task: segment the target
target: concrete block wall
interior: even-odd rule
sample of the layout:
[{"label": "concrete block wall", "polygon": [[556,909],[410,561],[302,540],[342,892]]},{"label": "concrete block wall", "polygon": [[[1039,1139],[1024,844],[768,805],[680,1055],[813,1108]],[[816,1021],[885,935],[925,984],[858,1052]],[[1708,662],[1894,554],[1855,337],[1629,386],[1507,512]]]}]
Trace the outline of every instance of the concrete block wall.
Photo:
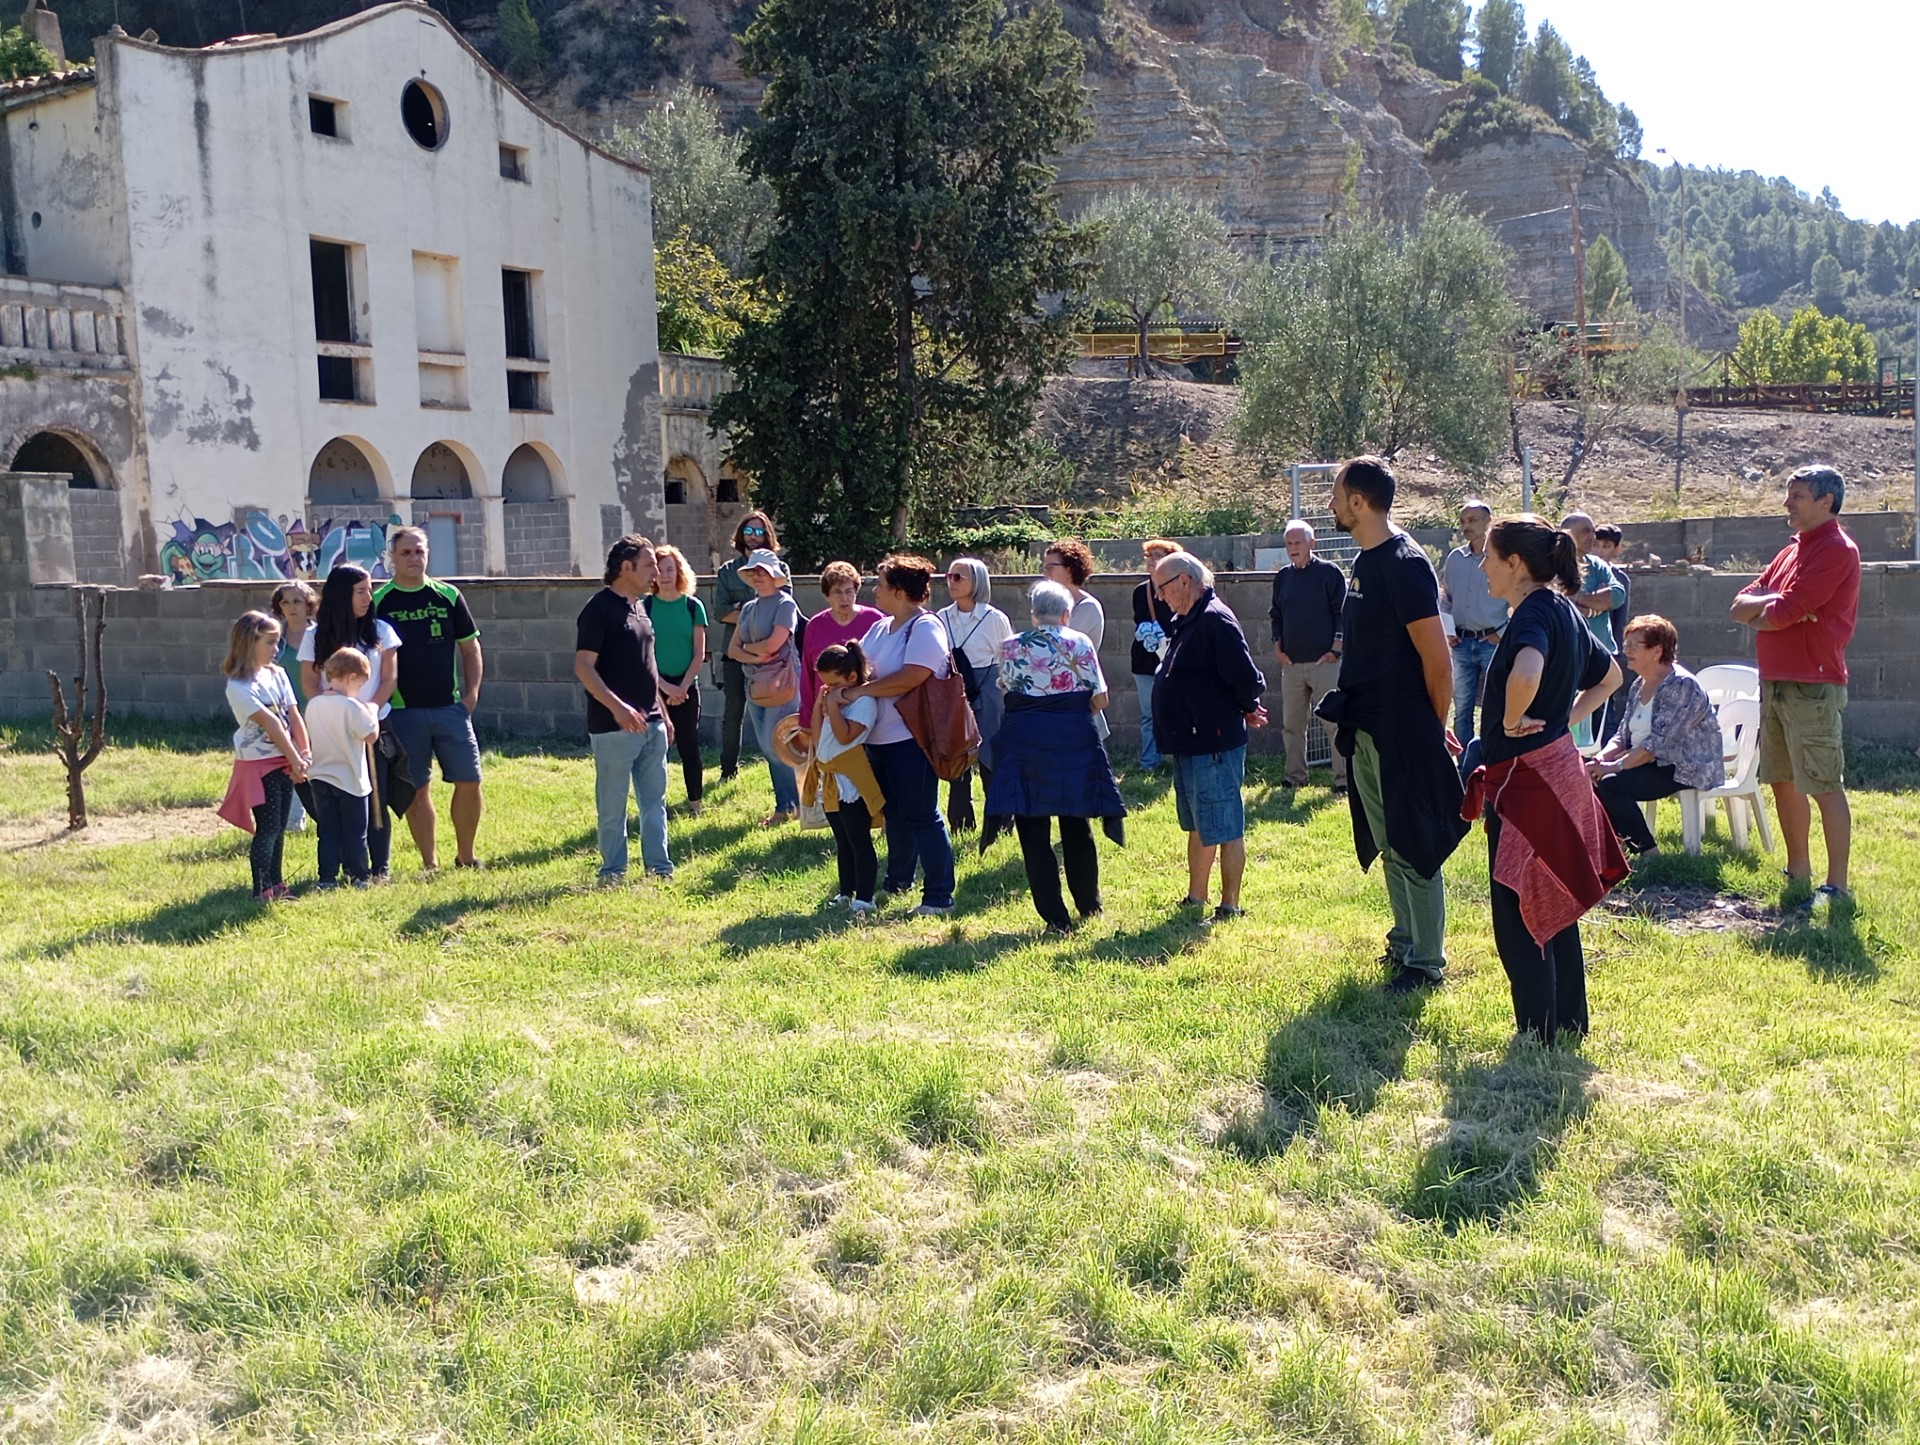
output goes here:
[{"label": "concrete block wall", "polygon": [[119,584],[131,580],[122,535],[120,497],[114,491],[70,488],[68,494],[76,578],[80,581]]},{"label": "concrete block wall", "polygon": [[[486,668],[479,721],[483,732],[574,740],[584,736],[584,699],[572,672],[575,617],[600,584],[590,579],[491,579],[458,579],[481,629]],[[230,623],[242,610],[266,605],[270,583],[217,582],[190,589],[148,592],[120,588],[110,595],[104,655],[114,707],[181,719],[224,717],[220,664]],[[1864,573],[1859,629],[1848,657],[1853,676],[1847,718],[1851,737],[1920,746],[1920,670],[1911,661],[1920,648],[1920,563],[1869,565]],[[5,479],[0,479],[0,713],[42,714],[46,707],[45,667],[73,671],[73,627],[69,589],[28,583],[19,513],[6,511]],[[1752,634],[1727,620],[1727,607],[1747,576],[1673,573],[1635,576],[1633,610],[1667,615],[1679,628],[1682,658],[1691,665],[1753,659]],[[1129,663],[1132,591],[1142,579],[1137,575],[1098,576],[1092,585],[1109,618],[1101,659],[1112,688],[1113,752],[1127,758],[1138,749],[1138,712]],[[1272,573],[1220,574],[1219,593],[1241,618],[1275,697],[1278,680],[1266,623]],[[998,579],[993,600],[1023,626],[1026,577]],[[707,735],[715,737],[723,704],[704,670]],[[799,578],[794,591],[804,610],[817,610],[822,600],[813,579]],[[1254,736],[1254,751],[1272,753],[1282,746],[1277,716],[1275,725]],[[701,590],[711,609],[710,580]]]},{"label": "concrete block wall", "polygon": [[503,504],[503,535],[507,574],[514,577],[565,576],[574,570],[569,503],[563,499],[543,502],[510,502]]},{"label": "concrete block wall", "polygon": [[485,506],[481,500],[469,499],[421,499],[412,501],[412,520],[415,525],[425,527],[433,514],[452,514],[458,518],[454,533],[458,548],[457,567],[452,569],[463,575],[474,575],[486,572]]}]

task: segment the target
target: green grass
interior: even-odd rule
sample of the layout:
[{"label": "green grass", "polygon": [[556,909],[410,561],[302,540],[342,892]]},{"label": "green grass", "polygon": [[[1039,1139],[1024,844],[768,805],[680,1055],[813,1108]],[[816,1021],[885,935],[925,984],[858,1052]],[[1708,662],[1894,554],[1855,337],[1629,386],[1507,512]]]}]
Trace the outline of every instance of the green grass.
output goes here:
[{"label": "green grass", "polygon": [[[0,1440],[1034,1442],[1857,1442],[1920,1441],[1920,815],[1913,758],[1856,758],[1858,916],[1762,931],[1682,932],[1637,913],[1596,913],[1587,930],[1596,1031],[1579,1053],[1512,1045],[1505,981],[1490,947],[1480,835],[1450,864],[1453,982],[1425,1001],[1377,992],[1383,889],[1354,866],[1343,813],[1318,786],[1289,799],[1266,770],[1251,779],[1250,919],[1208,933],[1174,921],[1182,852],[1164,783],[1129,779],[1129,848],[1102,847],[1106,914],[1069,940],[1041,937],[1011,839],[964,863],[954,918],[854,925],[815,906],[832,887],[825,835],[762,831],[763,775],[718,788],[704,817],[674,822],[675,882],[594,888],[589,764],[566,748],[491,756],[483,874],[418,875],[403,841],[394,885],[260,909],[248,901],[242,835],[182,826],[225,782],[221,734],[123,725],[89,783],[102,841],[38,842],[64,815],[64,778],[33,727],[0,729]],[[1777,859],[1733,855],[1716,831],[1702,859],[1665,858],[1650,880],[1774,903]],[[289,844],[292,879],[312,878],[313,841]]]}]

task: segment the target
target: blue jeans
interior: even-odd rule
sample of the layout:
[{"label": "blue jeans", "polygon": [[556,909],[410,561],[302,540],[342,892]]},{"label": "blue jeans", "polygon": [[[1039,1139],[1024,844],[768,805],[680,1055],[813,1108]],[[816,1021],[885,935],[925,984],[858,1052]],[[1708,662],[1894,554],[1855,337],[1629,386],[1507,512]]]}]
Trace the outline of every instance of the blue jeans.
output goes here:
[{"label": "blue jeans", "polygon": [[951,840],[938,804],[938,779],[918,742],[910,738],[896,743],[866,745],[867,756],[884,798],[888,855],[884,874],[886,891],[899,894],[911,887],[917,868],[924,868],[923,903],[944,907],[953,904],[955,887],[955,862]]},{"label": "blue jeans", "polygon": [[766,758],[773,788],[775,812],[794,813],[798,808],[798,786],[793,769],[779,760],[774,751],[773,744],[775,727],[784,718],[797,715],[799,703],[796,698],[774,706],[760,706],[748,700],[744,704],[746,715],[761,753]]},{"label": "blue jeans", "polygon": [[1454,707],[1453,730],[1457,738],[1464,744],[1477,735],[1476,714],[1485,680],[1498,645],[1498,639],[1461,639],[1451,650]]},{"label": "blue jeans", "polygon": [[651,721],[643,732],[630,733],[616,730],[589,736],[595,763],[598,842],[603,862],[599,874],[604,878],[623,876],[628,865],[627,802],[630,786],[639,805],[641,849],[644,865],[651,874],[670,875],[674,869],[668,851],[666,807],[668,745],[664,721]]},{"label": "blue jeans", "polygon": [[316,778],[311,785],[314,807],[313,813],[318,834],[317,853],[319,880],[323,885],[334,883],[342,870],[354,883],[364,883],[370,877],[368,845],[369,799],[343,790]]},{"label": "blue jeans", "polygon": [[1155,675],[1134,674],[1133,678],[1139,703],[1141,731],[1141,746],[1140,763],[1143,768],[1152,769],[1159,767],[1162,761],[1155,739],[1153,727],[1152,702],[1155,680]]}]

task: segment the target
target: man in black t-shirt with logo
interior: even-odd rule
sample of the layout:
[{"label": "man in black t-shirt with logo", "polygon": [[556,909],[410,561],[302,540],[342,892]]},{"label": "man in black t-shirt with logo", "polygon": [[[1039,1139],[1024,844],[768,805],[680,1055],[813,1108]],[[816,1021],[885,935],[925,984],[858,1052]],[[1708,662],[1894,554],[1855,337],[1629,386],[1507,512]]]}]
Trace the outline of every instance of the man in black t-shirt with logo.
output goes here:
[{"label": "man in black t-shirt with logo", "polygon": [[628,865],[627,804],[630,789],[638,799],[642,861],[650,875],[669,879],[674,871],[668,850],[666,797],[671,727],[662,706],[652,627],[641,601],[651,590],[656,572],[655,551],[648,538],[630,533],[614,543],[608,554],[603,588],[589,600],[578,615],[574,671],[587,693],[587,721],[596,774],[596,803],[602,883],[622,880]]},{"label": "man in black t-shirt with logo", "polygon": [[482,808],[480,753],[472,722],[482,681],[482,658],[478,629],[458,588],[428,576],[428,538],[423,528],[408,526],[395,529],[390,538],[393,578],[376,592],[373,610],[400,635],[396,689],[392,695],[389,726],[407,752],[410,776],[417,790],[406,817],[425,868],[437,868],[437,819],[429,788],[434,761],[453,790],[451,811],[456,837],[456,867],[479,868],[474,849]]},{"label": "man in black t-shirt with logo", "polygon": [[1340,727],[1334,745],[1350,756],[1351,808],[1356,847],[1363,868],[1380,855],[1394,921],[1387,937],[1388,991],[1404,994],[1439,983],[1444,975],[1445,893],[1441,867],[1468,829],[1458,817],[1464,791],[1451,756],[1461,749],[1447,725],[1452,703],[1452,660],[1440,618],[1438,580],[1425,552],[1390,520],[1397,483],[1383,459],[1359,456],[1344,462],[1336,476],[1331,507],[1336,522],[1362,548],[1351,569],[1341,628],[1343,644],[1339,689],[1322,702],[1320,714]]}]

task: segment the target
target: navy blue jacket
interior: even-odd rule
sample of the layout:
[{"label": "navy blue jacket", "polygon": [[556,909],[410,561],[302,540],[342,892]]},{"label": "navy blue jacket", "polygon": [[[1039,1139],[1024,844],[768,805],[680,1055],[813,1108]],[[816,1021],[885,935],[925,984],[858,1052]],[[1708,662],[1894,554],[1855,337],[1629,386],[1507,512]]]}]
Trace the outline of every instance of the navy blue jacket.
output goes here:
[{"label": "navy blue jacket", "polygon": [[1248,735],[1245,715],[1253,711],[1265,689],[1265,677],[1253,659],[1236,615],[1208,588],[1201,602],[1183,616],[1176,616],[1168,630],[1170,642],[1157,670],[1153,704],[1153,722],[1157,746],[1163,754],[1188,756],[1221,753],[1244,746]]},{"label": "navy blue jacket", "polygon": [[1127,810],[1115,784],[1105,746],[1094,726],[1090,692],[1078,691],[1037,697],[1016,694],[1007,696],[1005,715],[996,736],[996,762],[987,780],[985,807],[988,816],[1030,816],[1120,818]]}]

